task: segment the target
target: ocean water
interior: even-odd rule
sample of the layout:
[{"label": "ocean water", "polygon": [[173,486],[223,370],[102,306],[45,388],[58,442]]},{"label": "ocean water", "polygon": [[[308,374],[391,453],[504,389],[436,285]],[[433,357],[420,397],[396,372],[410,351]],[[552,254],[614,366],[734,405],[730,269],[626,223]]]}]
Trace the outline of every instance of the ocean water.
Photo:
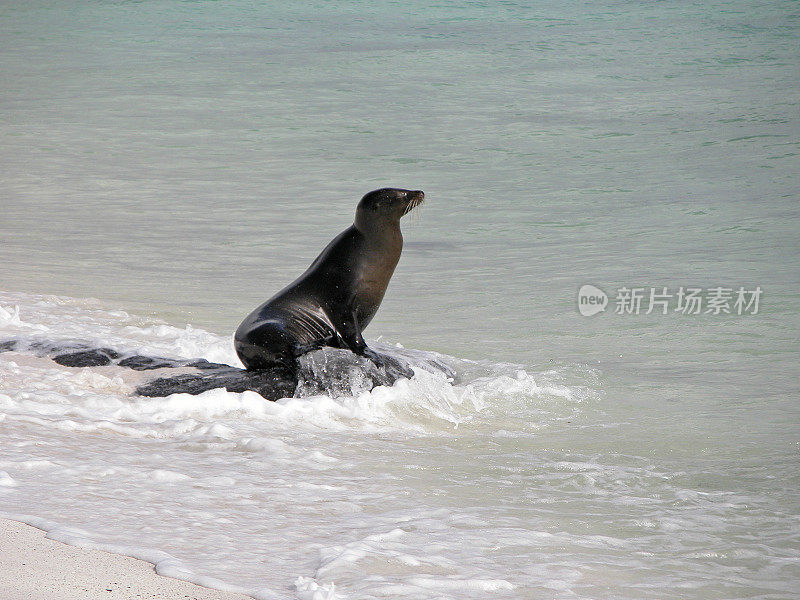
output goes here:
[{"label": "ocean water", "polygon": [[[236,363],[230,334],[249,311],[302,272],[329,240],[349,225],[361,194],[384,185],[423,189],[427,204],[404,220],[405,251],[367,339],[385,351],[441,360],[458,372],[454,380],[420,369],[412,380],[369,391],[355,379],[349,392],[265,402],[260,396],[219,391],[154,400],[133,396],[136,373],[112,367],[69,369],[28,353],[0,352],[0,512],[43,527],[58,539],[135,555],[156,563],[159,572],[266,599],[477,598],[800,598],[800,367],[800,8],[796,2],[308,2],[0,2],[0,339],[82,341],[153,354]],[[605,311],[581,315],[578,291],[586,284],[607,295]],[[679,291],[700,290],[700,312],[681,310]],[[625,289],[641,295],[640,311],[625,302]],[[759,306],[735,303],[740,288],[748,301],[760,290]],[[717,288],[727,301],[714,310]]]}]

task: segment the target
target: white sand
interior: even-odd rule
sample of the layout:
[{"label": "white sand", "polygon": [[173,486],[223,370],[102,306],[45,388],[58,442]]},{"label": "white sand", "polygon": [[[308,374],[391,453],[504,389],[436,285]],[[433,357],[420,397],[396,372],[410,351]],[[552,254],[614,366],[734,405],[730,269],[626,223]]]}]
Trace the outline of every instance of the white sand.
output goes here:
[{"label": "white sand", "polygon": [[16,521],[0,519],[0,600],[43,600],[47,599],[70,600],[141,600],[152,599],[175,600],[252,600],[247,596],[213,590],[182,581],[157,575],[152,564],[132,558],[90,549],[74,547],[46,538],[43,531]]}]

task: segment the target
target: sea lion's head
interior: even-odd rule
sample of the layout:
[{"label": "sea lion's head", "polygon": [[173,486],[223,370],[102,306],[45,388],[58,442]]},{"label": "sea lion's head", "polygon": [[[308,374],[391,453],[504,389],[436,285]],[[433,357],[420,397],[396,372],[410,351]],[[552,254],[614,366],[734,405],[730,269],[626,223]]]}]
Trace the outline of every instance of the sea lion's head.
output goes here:
[{"label": "sea lion's head", "polygon": [[367,225],[390,224],[397,224],[402,216],[408,213],[424,201],[424,193],[419,190],[410,190],[391,188],[384,188],[367,193],[360,201],[356,213],[356,225],[360,228],[359,224]]}]

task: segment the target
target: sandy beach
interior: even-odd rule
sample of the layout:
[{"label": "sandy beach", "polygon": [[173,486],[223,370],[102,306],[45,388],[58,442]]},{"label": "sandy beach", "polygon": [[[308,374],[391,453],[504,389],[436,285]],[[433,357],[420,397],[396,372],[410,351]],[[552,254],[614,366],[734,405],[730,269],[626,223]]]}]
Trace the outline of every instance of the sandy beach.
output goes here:
[{"label": "sandy beach", "polygon": [[46,538],[44,531],[20,522],[3,519],[0,523],[0,597],[4,600],[40,600],[46,598],[57,598],[61,600],[80,600],[109,599],[126,600],[161,599],[224,600],[247,600],[247,596],[214,590],[156,574],[152,564],[132,558],[96,550],[79,548]]}]

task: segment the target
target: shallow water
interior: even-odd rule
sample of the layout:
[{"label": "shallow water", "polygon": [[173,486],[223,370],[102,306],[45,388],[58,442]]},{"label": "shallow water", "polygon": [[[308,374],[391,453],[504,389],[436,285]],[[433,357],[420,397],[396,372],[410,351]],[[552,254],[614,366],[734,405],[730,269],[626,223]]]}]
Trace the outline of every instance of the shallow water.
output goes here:
[{"label": "shallow water", "polygon": [[[147,555],[166,573],[247,589],[265,598],[440,598],[644,598],[793,597],[800,576],[798,356],[800,274],[798,12],[792,2],[463,4],[315,3],[296,7],[252,2],[0,3],[0,8],[0,204],[0,334],[4,337],[78,340],[165,355],[235,363],[229,335],[245,314],[302,271],[333,236],[350,224],[358,197],[386,184],[426,190],[426,206],[404,220],[405,252],[367,337],[439,354],[460,373],[454,384],[423,373],[393,389],[265,403],[258,396],[213,392],[198,398],[131,398],[127,374],[101,368],[73,371],[27,355],[0,353],[0,510],[44,520],[59,535]],[[757,314],[683,314],[675,310],[679,287],[763,289]],[[617,289],[670,290],[669,314],[615,314]],[[578,313],[578,288],[595,284],[610,296],[605,312],[588,318]]]}]

